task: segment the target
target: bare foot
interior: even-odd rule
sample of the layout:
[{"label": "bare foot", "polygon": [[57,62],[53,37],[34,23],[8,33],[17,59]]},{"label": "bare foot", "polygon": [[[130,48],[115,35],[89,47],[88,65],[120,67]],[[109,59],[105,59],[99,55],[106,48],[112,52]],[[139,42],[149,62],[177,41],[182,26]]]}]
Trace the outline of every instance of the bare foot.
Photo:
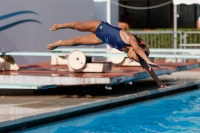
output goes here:
[{"label": "bare foot", "polygon": [[58,41],[53,43],[46,46],[47,49],[52,50],[60,46],[60,44],[59,43],[63,41],[61,40]]},{"label": "bare foot", "polygon": [[60,28],[59,24],[55,24],[49,29],[52,31],[58,30]]},{"label": "bare foot", "polygon": [[49,43],[46,47],[47,49],[52,50],[56,48],[58,46],[56,44],[57,42],[54,43],[50,44]]}]

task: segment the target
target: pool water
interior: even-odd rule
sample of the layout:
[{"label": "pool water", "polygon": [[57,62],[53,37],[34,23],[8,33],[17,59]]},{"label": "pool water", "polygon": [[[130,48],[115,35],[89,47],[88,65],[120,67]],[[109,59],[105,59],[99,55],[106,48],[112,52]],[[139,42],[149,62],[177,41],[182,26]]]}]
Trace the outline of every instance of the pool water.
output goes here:
[{"label": "pool water", "polygon": [[43,133],[131,133],[135,132],[136,133],[141,132],[158,133],[163,132],[168,133],[181,132],[196,133],[200,132],[200,90],[193,91],[180,94],[152,100],[135,104],[125,106],[113,109],[91,114],[75,118],[73,118],[56,122],[36,127],[24,130],[18,132]]}]

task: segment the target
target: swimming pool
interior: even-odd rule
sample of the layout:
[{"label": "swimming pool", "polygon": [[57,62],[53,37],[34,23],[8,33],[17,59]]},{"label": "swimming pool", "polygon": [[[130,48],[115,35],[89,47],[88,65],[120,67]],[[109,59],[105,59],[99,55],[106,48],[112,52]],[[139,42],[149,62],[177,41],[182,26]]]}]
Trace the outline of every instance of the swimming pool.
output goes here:
[{"label": "swimming pool", "polygon": [[129,105],[113,109],[95,113],[75,118],[59,121],[53,123],[47,124],[24,130],[18,132],[37,133],[97,133],[121,133],[144,132],[151,132],[155,133],[160,132],[188,132],[195,133],[200,132],[200,90],[193,91],[175,95],[157,99],[155,99],[144,102]]}]

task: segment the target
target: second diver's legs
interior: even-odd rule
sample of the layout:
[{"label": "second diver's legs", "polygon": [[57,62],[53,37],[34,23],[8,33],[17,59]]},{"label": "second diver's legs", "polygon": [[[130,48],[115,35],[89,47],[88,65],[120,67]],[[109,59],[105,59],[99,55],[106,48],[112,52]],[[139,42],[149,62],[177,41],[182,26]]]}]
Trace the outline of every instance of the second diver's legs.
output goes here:
[{"label": "second diver's legs", "polygon": [[95,45],[103,43],[97,38],[95,34],[88,34],[90,35],[75,37],[77,38],[71,38],[66,40],[60,41],[55,42],[50,44],[45,47],[50,50],[51,50],[58,46],[72,46],[76,44],[85,45]]},{"label": "second diver's legs", "polygon": [[96,20],[92,20],[94,21],[80,22],[70,22],[59,24],[55,24],[49,29],[53,31],[55,30],[68,28],[73,29],[75,29],[81,31],[85,31],[95,33],[98,26],[102,21]]}]

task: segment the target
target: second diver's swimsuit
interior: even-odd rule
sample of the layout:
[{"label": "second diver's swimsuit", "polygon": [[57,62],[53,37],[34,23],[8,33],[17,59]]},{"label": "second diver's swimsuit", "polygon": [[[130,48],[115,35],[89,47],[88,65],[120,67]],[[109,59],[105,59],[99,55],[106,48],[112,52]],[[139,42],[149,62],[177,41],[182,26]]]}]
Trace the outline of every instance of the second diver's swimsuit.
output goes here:
[{"label": "second diver's swimsuit", "polygon": [[[121,39],[119,31],[123,29],[116,27],[115,27],[106,22],[102,21],[97,28],[96,33],[97,38],[103,42],[104,43],[108,44],[110,47],[115,48],[121,51],[123,51],[122,48],[125,48],[127,46],[131,46],[127,44]],[[136,39],[137,40],[137,44],[141,47],[145,44],[143,40],[134,35],[133,35]]]}]

